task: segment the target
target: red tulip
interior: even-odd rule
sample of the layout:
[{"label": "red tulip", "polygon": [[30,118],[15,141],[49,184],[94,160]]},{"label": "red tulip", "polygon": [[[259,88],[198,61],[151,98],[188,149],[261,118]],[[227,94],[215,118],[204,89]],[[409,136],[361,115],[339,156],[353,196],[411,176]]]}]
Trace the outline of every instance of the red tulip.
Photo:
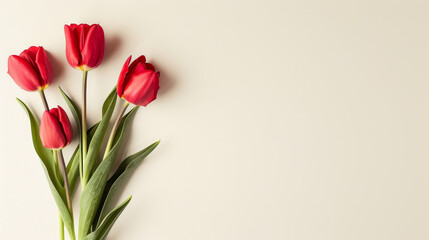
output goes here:
[{"label": "red tulip", "polygon": [[147,106],[151,102],[156,99],[159,86],[159,79],[160,73],[155,71],[155,67],[151,64],[146,62],[145,56],[143,55],[136,59],[130,64],[131,56],[127,59],[124,65],[120,74],[117,86],[117,92],[119,97],[123,98],[127,101],[136,105]]},{"label": "red tulip", "polygon": [[43,146],[50,149],[60,149],[66,147],[72,141],[73,133],[71,124],[67,115],[63,109],[59,105],[58,108],[54,108],[48,111],[45,111],[43,114],[40,126],[40,136]]},{"label": "red tulip", "polygon": [[31,91],[42,90],[49,86],[52,82],[53,78],[53,74],[51,66],[47,55],[43,47],[38,47],[32,46],[22,52],[19,56],[15,55],[11,55],[8,60],[8,73],[12,78],[18,86],[27,91]]},{"label": "red tulip", "polygon": [[70,26],[65,24],[64,28],[66,41],[66,55],[68,63],[74,68],[79,69],[83,71],[87,71],[97,67],[101,64],[104,56],[105,44],[104,32],[101,26],[97,24],[94,24],[90,26],[86,24],[70,24]]}]

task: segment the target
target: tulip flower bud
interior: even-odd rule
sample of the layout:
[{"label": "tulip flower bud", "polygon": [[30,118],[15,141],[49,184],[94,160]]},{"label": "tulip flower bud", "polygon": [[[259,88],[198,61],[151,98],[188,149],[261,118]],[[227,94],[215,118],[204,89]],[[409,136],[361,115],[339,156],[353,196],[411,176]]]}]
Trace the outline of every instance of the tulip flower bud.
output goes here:
[{"label": "tulip flower bud", "polygon": [[118,96],[133,104],[143,106],[147,106],[151,102],[156,99],[159,88],[159,81],[160,73],[155,71],[155,67],[151,64],[146,62],[145,56],[142,55],[130,64],[131,56],[127,59],[124,65],[120,74],[117,86],[117,90]]},{"label": "tulip flower bud", "polygon": [[101,26],[97,24],[90,25],[84,24],[71,24],[69,25],[65,25],[64,27],[66,42],[66,55],[68,63],[74,68],[79,69],[83,71],[87,71],[97,67],[101,64],[104,56],[105,44],[104,32]]},{"label": "tulip flower bud", "polygon": [[8,73],[19,87],[20,87],[24,90],[29,91],[43,90],[51,84],[53,79],[53,74],[51,66],[47,55],[43,47],[38,47],[32,46],[22,52],[19,56],[15,55],[11,55],[8,60]]},{"label": "tulip flower bud", "polygon": [[43,114],[40,126],[40,136],[43,146],[50,149],[61,149],[67,146],[72,141],[73,133],[71,124],[67,115],[63,109],[59,105],[58,108],[54,108],[48,111],[45,111]]}]

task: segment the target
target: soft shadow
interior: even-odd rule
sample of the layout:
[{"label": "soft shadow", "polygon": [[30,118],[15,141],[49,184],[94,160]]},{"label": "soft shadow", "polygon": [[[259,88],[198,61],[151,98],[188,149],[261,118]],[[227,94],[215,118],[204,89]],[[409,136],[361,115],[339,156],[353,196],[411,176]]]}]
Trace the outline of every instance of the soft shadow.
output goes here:
[{"label": "soft shadow", "polygon": [[64,68],[64,63],[61,61],[55,56],[48,51],[46,51],[51,65],[53,71],[53,75],[54,79],[58,79],[61,78],[61,77],[64,72],[65,66]]},{"label": "soft shadow", "polygon": [[106,38],[106,44],[104,60],[106,60],[106,61],[113,57],[119,48],[122,42],[122,41],[119,35],[114,35]]},{"label": "soft shadow", "polygon": [[168,71],[169,70],[167,70],[160,65],[162,64],[157,64],[157,61],[150,61],[150,63],[154,65],[156,70],[160,72],[160,88],[158,92],[159,95],[163,95],[170,91],[173,89],[175,84],[173,79]]}]

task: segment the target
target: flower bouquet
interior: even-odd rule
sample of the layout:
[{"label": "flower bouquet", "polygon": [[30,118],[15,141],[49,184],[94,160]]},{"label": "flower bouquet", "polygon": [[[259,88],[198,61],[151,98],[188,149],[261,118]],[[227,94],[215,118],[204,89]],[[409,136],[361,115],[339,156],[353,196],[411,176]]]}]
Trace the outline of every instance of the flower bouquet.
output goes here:
[{"label": "flower bouquet", "polygon": [[[147,62],[143,55],[131,62],[131,56],[127,59],[120,72],[117,85],[106,98],[102,107],[102,116],[100,121],[89,128],[86,121],[86,97],[88,72],[98,67],[102,62],[105,48],[104,31],[100,25],[72,24],[64,26],[66,45],[66,55],[69,65],[83,72],[82,85],[82,98],[80,106],[60,88],[60,92],[71,112],[77,127],[79,138],[79,143],[66,165],[62,150],[69,145],[73,138],[73,131],[69,118],[61,106],[50,108],[47,100],[44,91],[53,81],[53,72],[47,55],[43,47],[37,47],[33,46],[25,50],[19,55],[11,55],[8,60],[8,73],[18,86],[27,91],[31,92],[38,91],[45,109],[42,115],[40,125],[35,116],[25,103],[17,99],[29,117],[34,148],[40,159],[50,188],[59,211],[60,233],[60,239],[64,239],[64,225],[68,232],[70,239],[89,240],[98,240],[105,239],[116,220],[131,200],[131,196],[118,205],[114,206],[118,193],[123,186],[127,177],[158,145],[159,140],[138,152],[125,158],[115,170],[113,166],[124,138],[126,130],[139,106],[146,106],[156,98],[159,87],[159,80],[160,74],[153,65]],[[79,180],[81,185],[79,220],[75,226],[72,202]],[[115,121],[110,134],[106,134],[111,119],[113,114],[118,96],[125,100],[122,108]],[[104,138],[108,137],[107,144],[103,152],[101,148]],[[129,105],[135,106],[127,112]],[[77,238],[75,231],[77,225]]]}]

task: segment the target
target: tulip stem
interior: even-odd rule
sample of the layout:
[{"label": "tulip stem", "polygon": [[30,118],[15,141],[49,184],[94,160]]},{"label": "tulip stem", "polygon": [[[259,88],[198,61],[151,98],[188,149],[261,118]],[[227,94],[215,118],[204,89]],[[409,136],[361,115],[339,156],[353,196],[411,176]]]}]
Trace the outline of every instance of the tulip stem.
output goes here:
[{"label": "tulip stem", "polygon": [[44,93],[44,90],[39,90],[40,95],[45,109],[47,111],[49,111],[49,106],[47,102],[46,97]]},{"label": "tulip stem", "polygon": [[[73,212],[71,198],[68,179],[67,172],[66,168],[62,151],[62,149],[58,149],[60,150],[53,150],[54,156],[57,160],[57,163],[61,172],[64,184],[65,191],[66,195],[67,207],[71,217],[73,220]],[[74,232],[69,234],[72,234],[70,235],[71,239],[74,239]],[[61,219],[60,224],[64,222]],[[62,233],[63,235],[65,234],[63,233]]]},{"label": "tulip stem", "polygon": [[[55,174],[57,179],[61,182],[61,178],[60,176],[58,162],[58,156],[55,149],[54,151],[53,149],[53,155],[55,170]],[[63,240],[64,240],[64,223],[62,219],[61,215],[59,215],[59,229],[60,239]]]},{"label": "tulip stem", "polygon": [[58,156],[56,152],[56,150],[54,150],[52,151],[53,155],[55,169],[55,173],[56,177],[61,184],[61,176],[59,171]]},{"label": "tulip stem", "polygon": [[64,181],[64,185],[66,194],[67,206],[71,216],[73,216],[73,212],[71,199],[70,194],[69,183],[68,179],[67,172],[62,151],[61,149],[59,150],[54,150],[57,152],[58,156],[58,161],[61,173]]},{"label": "tulip stem", "polygon": [[[60,240],[64,240],[65,235],[64,234],[64,223],[60,214],[59,215],[59,230]],[[56,171],[55,172],[57,178],[61,183],[60,178],[58,164],[58,159],[55,149],[53,152],[54,163]],[[44,93],[44,90],[39,90],[40,95],[42,100],[42,102],[46,111],[49,111],[49,105],[48,105],[46,97]]]},{"label": "tulip stem", "polygon": [[60,239],[63,240],[64,240],[64,224],[62,219],[60,215],[59,217],[59,227]]},{"label": "tulip stem", "polygon": [[81,146],[82,149],[81,154],[80,171],[82,187],[83,188],[85,187],[86,183],[83,177],[83,168],[87,153],[87,134],[86,113],[86,100],[87,80],[87,71],[83,71],[82,86],[82,126],[81,139],[82,137]]},{"label": "tulip stem", "polygon": [[122,117],[124,114],[129,104],[129,102],[125,102],[113,126],[105,151],[103,158],[103,159],[107,156],[111,149],[116,133],[118,127]]}]

